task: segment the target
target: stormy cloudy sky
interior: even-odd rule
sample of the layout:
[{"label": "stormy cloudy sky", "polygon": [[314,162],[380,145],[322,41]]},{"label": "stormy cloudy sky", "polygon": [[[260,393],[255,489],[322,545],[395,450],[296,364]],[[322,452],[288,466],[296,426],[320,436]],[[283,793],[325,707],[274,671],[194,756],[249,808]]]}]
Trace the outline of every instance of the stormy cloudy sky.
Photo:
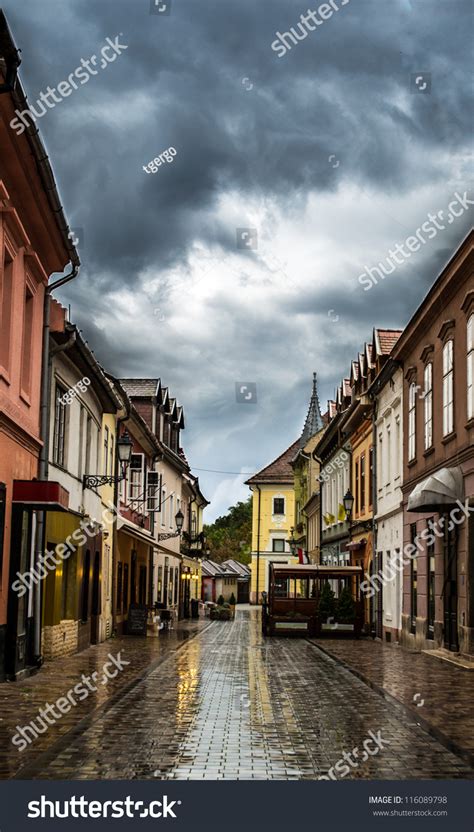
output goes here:
[{"label": "stormy cloudy sky", "polygon": [[[322,405],[329,397],[374,326],[403,327],[472,222],[473,205],[368,292],[357,281],[365,266],[375,265],[426,222],[428,212],[445,211],[454,194],[472,190],[471,132],[472,128],[472,6],[469,0],[350,0],[282,57],[270,48],[276,34],[295,26],[309,7],[299,0],[166,0],[170,14],[150,14],[150,0],[2,0],[23,59],[21,78],[31,104],[48,85],[54,87],[117,34],[128,48],[118,59],[46,114],[39,125],[53,165],[70,225],[83,230],[81,276],[60,295],[103,365],[118,376],[160,376],[185,409],[187,428],[183,436],[185,450],[211,504],[208,521],[248,493],[240,472],[255,472],[285,449],[299,435],[307,408],[313,370],[317,370]],[[148,175],[142,167],[172,145],[178,152],[173,162]],[[257,403],[236,403],[235,382],[257,383]],[[238,249],[236,228],[257,229],[258,249]]]}]

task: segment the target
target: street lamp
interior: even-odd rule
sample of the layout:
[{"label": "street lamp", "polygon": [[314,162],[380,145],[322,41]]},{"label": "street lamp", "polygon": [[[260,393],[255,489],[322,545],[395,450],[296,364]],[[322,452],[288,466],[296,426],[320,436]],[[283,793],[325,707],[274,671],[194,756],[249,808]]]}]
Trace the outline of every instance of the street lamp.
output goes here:
[{"label": "street lamp", "polygon": [[290,549],[292,556],[296,556],[297,545],[296,542],[294,535],[294,527],[291,527],[290,532],[290,537],[288,541],[290,548]]},{"label": "street lamp", "polygon": [[117,439],[117,454],[121,470],[121,474],[117,476],[113,475],[83,475],[83,488],[96,488],[105,485],[112,485],[120,482],[125,478],[127,469],[131,461],[133,446],[132,440],[127,430]]},{"label": "street lamp", "polygon": [[171,533],[159,534],[157,536],[157,540],[164,540],[173,538],[179,536],[181,536],[184,519],[184,515],[180,509],[175,516],[176,532]]},{"label": "street lamp", "polygon": [[346,494],[343,499],[343,503],[347,522],[350,523],[352,518],[352,514],[354,502],[354,497],[349,488]]}]

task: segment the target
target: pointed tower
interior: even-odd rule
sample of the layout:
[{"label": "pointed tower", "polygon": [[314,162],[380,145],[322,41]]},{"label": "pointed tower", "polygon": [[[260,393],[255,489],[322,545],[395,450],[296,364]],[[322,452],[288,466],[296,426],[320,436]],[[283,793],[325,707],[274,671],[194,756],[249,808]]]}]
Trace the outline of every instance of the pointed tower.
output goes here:
[{"label": "pointed tower", "polygon": [[299,442],[300,447],[303,447],[308,442],[310,438],[321,430],[324,426],[320,408],[319,398],[317,388],[317,375],[315,371],[313,374],[313,384],[311,397],[308,411],[302,433]]}]

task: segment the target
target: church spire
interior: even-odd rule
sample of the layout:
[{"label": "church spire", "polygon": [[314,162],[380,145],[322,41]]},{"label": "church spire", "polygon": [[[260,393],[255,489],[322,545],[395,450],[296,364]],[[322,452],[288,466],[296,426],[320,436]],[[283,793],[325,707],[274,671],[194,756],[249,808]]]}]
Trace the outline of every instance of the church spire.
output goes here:
[{"label": "church spire", "polygon": [[311,437],[323,428],[323,422],[321,413],[318,393],[317,388],[317,375],[315,371],[313,374],[313,384],[311,397],[308,411],[300,440],[301,446],[305,445]]}]

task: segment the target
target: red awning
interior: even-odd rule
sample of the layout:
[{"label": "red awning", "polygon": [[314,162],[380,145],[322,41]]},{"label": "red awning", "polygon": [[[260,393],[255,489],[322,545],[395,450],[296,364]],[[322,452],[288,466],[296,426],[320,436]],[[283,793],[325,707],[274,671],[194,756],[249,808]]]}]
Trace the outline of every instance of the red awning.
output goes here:
[{"label": "red awning", "polygon": [[12,501],[15,504],[22,504],[34,509],[53,511],[69,511],[69,492],[57,482],[29,480],[14,480],[13,484]]}]

